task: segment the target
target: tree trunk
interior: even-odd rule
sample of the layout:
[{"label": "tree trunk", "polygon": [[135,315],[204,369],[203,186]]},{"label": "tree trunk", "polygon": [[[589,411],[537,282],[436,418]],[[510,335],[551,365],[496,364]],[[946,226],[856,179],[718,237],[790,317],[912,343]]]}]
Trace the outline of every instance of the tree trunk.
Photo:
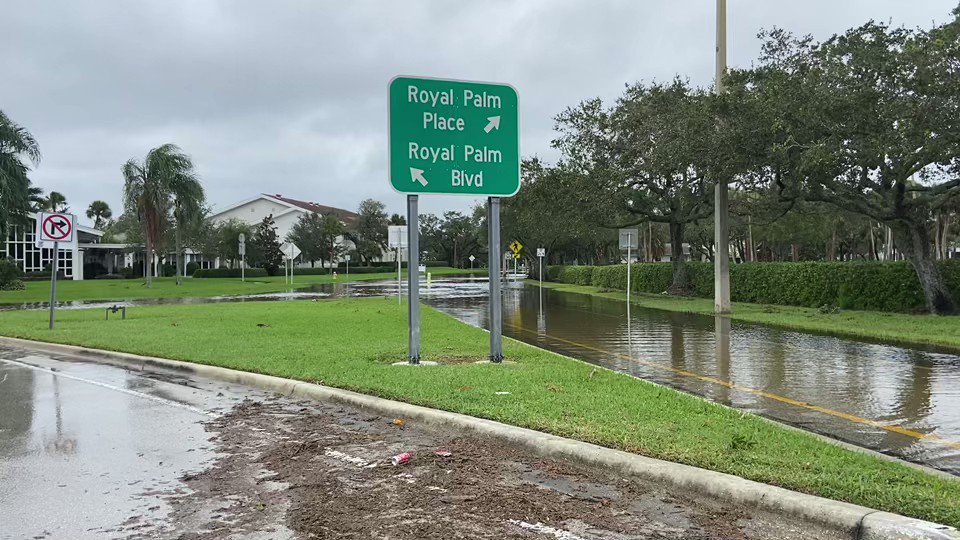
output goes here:
[{"label": "tree trunk", "polygon": [[175,233],[176,251],[176,282],[177,286],[182,285],[183,263],[183,259],[184,255],[181,243],[181,227],[177,224]]},{"label": "tree trunk", "polygon": [[834,224],[832,231],[830,240],[827,252],[827,260],[832,261],[836,260],[837,244],[837,235],[836,224]]},{"label": "tree trunk", "polygon": [[684,223],[670,223],[669,225],[671,248],[671,259],[673,271],[673,280],[669,290],[670,294],[679,295],[685,295],[689,294],[690,284],[689,276],[686,263],[683,256],[683,243]]},{"label": "tree trunk", "polygon": [[152,288],[153,260],[153,250],[152,243],[148,233],[146,240],[146,257],[144,262],[146,277],[147,288]]},{"label": "tree trunk", "polygon": [[910,261],[914,268],[924,293],[926,308],[931,313],[941,315],[951,315],[957,313],[957,307],[950,291],[947,287],[931,252],[931,244],[927,224],[903,223],[893,225],[896,242],[904,256]]},{"label": "tree trunk", "polygon": [[799,262],[800,256],[800,246],[794,242],[791,246],[791,257],[793,262]]}]

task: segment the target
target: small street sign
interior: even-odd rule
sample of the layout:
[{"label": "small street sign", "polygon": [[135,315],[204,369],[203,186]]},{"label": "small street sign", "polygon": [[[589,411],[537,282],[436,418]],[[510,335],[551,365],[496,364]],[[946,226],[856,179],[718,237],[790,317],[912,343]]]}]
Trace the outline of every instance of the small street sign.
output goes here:
[{"label": "small street sign", "polygon": [[626,249],[634,250],[638,249],[638,236],[639,234],[637,229],[628,228],[626,229],[619,229],[619,246],[620,250],[628,250]]},{"label": "small street sign", "polygon": [[238,253],[240,256],[244,256],[246,252],[245,247],[245,234],[240,232],[238,239]]},{"label": "small street sign", "polygon": [[469,262],[474,262],[476,258],[474,255],[471,255],[467,258],[471,261]]},{"label": "small street sign", "polygon": [[540,247],[542,248],[537,248],[536,255],[538,258],[545,257],[545,248]]},{"label": "small street sign", "polygon": [[392,249],[402,248],[402,249],[407,247],[407,225],[390,225],[388,228],[388,247]]},{"label": "small street sign", "polygon": [[509,244],[509,246],[510,250],[516,255],[520,253],[523,248],[523,246],[519,241],[515,240]]},{"label": "small street sign", "polygon": [[512,196],[519,190],[520,178],[518,95],[511,85],[398,76],[389,84],[389,144],[391,184],[401,193],[435,193],[477,196]]},{"label": "small street sign", "polygon": [[280,246],[280,249],[286,259],[293,260],[301,254],[301,250],[295,244],[291,242],[287,242]]},{"label": "small street sign", "polygon": [[513,254],[513,258],[517,260],[519,260],[521,257],[518,251]]}]

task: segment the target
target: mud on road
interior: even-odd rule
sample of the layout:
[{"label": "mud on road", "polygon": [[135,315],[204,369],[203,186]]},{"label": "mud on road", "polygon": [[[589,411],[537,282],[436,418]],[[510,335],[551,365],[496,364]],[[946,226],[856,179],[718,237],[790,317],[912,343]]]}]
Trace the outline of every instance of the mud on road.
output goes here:
[{"label": "mud on road", "polygon": [[[583,465],[541,458],[521,449],[448,431],[432,429],[347,408],[277,399],[244,402],[206,425],[219,456],[209,469],[182,478],[188,489],[164,496],[173,508],[163,536],[186,539],[265,538],[499,539],[503,538],[600,539],[771,539],[832,538],[830,534],[793,521],[717,501],[687,496],[642,480],[618,477]],[[394,466],[391,457],[406,451],[414,456],[408,463]],[[450,452],[449,456],[436,455],[438,448]],[[136,530],[133,521],[126,530]]]}]

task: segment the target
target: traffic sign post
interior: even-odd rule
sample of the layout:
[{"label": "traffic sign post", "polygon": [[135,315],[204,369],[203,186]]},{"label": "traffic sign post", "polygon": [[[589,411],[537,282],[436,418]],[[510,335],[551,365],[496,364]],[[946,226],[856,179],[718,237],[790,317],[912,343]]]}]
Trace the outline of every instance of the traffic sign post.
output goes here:
[{"label": "traffic sign post", "polygon": [[537,248],[536,253],[538,259],[540,287],[542,291],[543,262],[543,258],[545,257],[545,248],[539,247],[541,248]]},{"label": "traffic sign post", "polygon": [[416,216],[417,194],[453,194],[488,197],[491,322],[491,361],[502,361],[502,319],[499,276],[500,261],[499,198],[513,196],[520,187],[519,121],[517,92],[512,86],[501,84],[398,76],[389,83],[389,151],[391,184],[399,192],[408,194],[408,208],[410,327],[410,358],[419,362],[419,307],[413,306],[419,295],[415,241],[418,235]]},{"label": "traffic sign post", "polygon": [[[286,242],[280,246],[280,250],[285,260],[285,282],[287,282],[291,285],[293,284],[293,273],[294,267],[293,260],[301,254],[301,249],[291,242]],[[289,277],[287,281],[287,274],[289,271]]]},{"label": "traffic sign post", "polygon": [[470,262],[470,267],[471,273],[472,275],[473,265],[476,258],[475,256],[471,254],[468,258]]},{"label": "traffic sign post", "polygon": [[245,282],[245,255],[246,251],[245,246],[245,234],[240,232],[238,239],[238,253],[241,258],[240,267],[241,265],[241,278],[242,282]]},{"label": "traffic sign post", "polygon": [[56,287],[59,268],[59,244],[74,244],[76,240],[75,219],[74,215],[65,213],[40,213],[36,222],[35,238],[38,247],[53,247],[51,282],[49,309],[49,329],[53,330],[55,323]]},{"label": "traffic sign post", "polygon": [[618,233],[619,241],[619,246],[621,250],[626,250],[627,254],[627,277],[626,290],[627,316],[629,321],[630,315],[631,276],[631,252],[638,248],[638,229],[620,229]]},{"label": "traffic sign post", "polygon": [[401,304],[402,289],[401,266],[402,252],[402,248],[407,246],[406,240],[407,234],[407,225],[392,225],[388,227],[388,247],[396,249],[397,275],[397,296],[398,304]]},{"label": "traffic sign post", "polygon": [[502,344],[502,305],[500,273],[500,197],[489,197],[488,202],[488,240],[489,260],[488,279],[490,286],[490,313],[489,317],[490,331],[490,360],[495,363],[501,363],[503,359]]},{"label": "traffic sign post", "polygon": [[415,365],[420,364],[420,321],[419,298],[419,239],[418,216],[418,195],[411,194],[407,196],[408,248],[408,309],[409,331],[408,356],[410,364]]}]

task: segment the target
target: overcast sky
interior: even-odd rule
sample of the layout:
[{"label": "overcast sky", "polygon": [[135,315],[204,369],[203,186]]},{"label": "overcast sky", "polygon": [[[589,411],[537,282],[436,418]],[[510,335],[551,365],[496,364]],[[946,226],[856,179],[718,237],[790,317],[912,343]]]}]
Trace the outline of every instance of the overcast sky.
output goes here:
[{"label": "overcast sky", "polygon": [[[520,91],[521,154],[555,160],[550,144],[555,113],[588,97],[615,98],[627,82],[669,79],[679,73],[699,85],[710,85],[713,77],[714,0],[697,0],[337,1],[155,0],[76,1],[8,0],[0,10],[0,109],[35,134],[44,157],[31,179],[44,189],[64,192],[73,211],[81,215],[91,200],[105,199],[118,215],[121,209],[121,163],[165,142],[174,142],[193,156],[213,207],[222,207],[266,191],[354,210],[364,197],[382,200],[391,212],[404,212],[404,199],[389,186],[387,175],[387,83],[394,75],[403,74],[512,83]],[[872,18],[914,27],[945,21],[958,0],[729,0],[729,64],[748,67],[758,53],[757,30],[776,26],[822,39]],[[466,210],[476,202],[468,197],[421,196],[421,211]]]}]

